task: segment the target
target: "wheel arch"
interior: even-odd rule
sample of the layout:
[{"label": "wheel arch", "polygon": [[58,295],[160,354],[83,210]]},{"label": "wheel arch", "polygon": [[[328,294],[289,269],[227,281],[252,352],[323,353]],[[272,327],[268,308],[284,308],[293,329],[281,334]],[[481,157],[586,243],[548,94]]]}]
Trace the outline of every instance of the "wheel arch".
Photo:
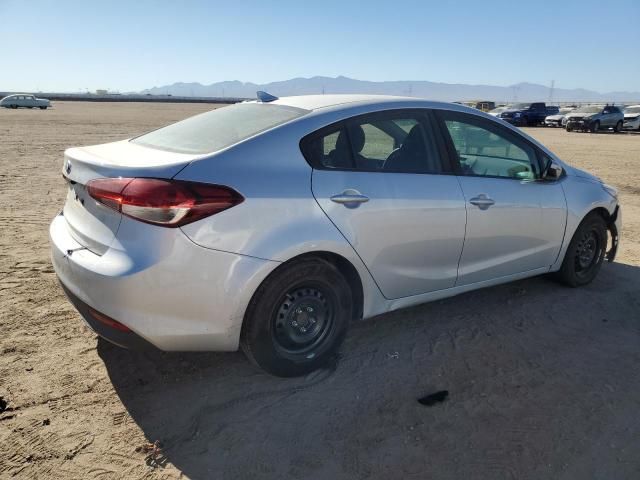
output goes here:
[{"label": "wheel arch", "polygon": [[[328,263],[335,267],[344,277],[351,287],[351,294],[354,307],[353,320],[362,319],[364,308],[364,287],[362,278],[358,270],[349,259],[337,253],[323,250],[305,252],[292,257],[281,263],[266,276],[251,296],[250,303],[260,290],[260,286],[277,274],[284,268],[301,261],[311,259],[318,259]],[[246,319],[247,311],[243,317],[243,326]]]},{"label": "wheel arch", "polygon": [[555,263],[551,266],[550,271],[557,271],[561,266],[566,254],[567,248],[580,225],[590,214],[596,214],[602,217],[606,224],[610,235],[612,246],[606,257],[612,262],[616,254],[618,239],[618,232],[616,226],[616,220],[618,213],[617,202],[602,189],[595,198],[592,182],[573,179],[563,185],[568,206],[567,223],[565,229],[565,235],[561,249]]}]

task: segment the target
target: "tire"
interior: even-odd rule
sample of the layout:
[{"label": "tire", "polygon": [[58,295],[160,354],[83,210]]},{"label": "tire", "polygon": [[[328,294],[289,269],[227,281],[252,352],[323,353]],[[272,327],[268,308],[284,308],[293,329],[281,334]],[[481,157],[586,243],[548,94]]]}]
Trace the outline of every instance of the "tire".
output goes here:
[{"label": "tire", "polygon": [[573,130],[573,128],[568,126],[565,127],[565,128],[567,132],[572,132]]},{"label": "tire", "polygon": [[42,110],[46,110],[48,108],[46,106],[45,106],[38,107]]},{"label": "tire", "polygon": [[598,120],[596,120],[592,125],[590,128],[591,133],[598,133],[598,132],[600,128],[600,121]]},{"label": "tire", "polygon": [[316,258],[308,258],[282,266],[267,278],[254,294],[246,312],[241,335],[241,348],[253,363],[273,375],[284,377],[304,375],[325,365],[333,358],[343,340],[354,309],[350,286],[340,272],[329,262]]},{"label": "tire", "polygon": [[622,121],[618,121],[615,127],[614,128],[614,133],[618,133],[622,131],[623,123]]},{"label": "tire", "polygon": [[521,122],[520,120],[521,126],[522,127],[528,127],[529,125],[529,121],[527,117],[522,117]]},{"label": "tire", "polygon": [[17,109],[18,107],[18,105],[11,105],[12,110],[13,109]]},{"label": "tire", "polygon": [[598,213],[590,213],[581,223],[575,233],[567,249],[561,268],[557,274],[557,278],[563,283],[571,287],[583,286],[594,280],[598,273],[604,260],[607,246],[607,228],[604,220]]}]

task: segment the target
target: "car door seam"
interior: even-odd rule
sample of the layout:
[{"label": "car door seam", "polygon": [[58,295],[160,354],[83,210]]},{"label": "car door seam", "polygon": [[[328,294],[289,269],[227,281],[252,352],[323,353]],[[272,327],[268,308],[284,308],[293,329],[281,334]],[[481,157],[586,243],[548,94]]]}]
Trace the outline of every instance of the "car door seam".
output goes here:
[{"label": "car door seam", "polygon": [[462,246],[459,256],[458,261],[456,275],[456,279],[454,283],[454,288],[458,286],[458,282],[460,277],[460,266],[465,247],[467,236],[468,212],[467,198],[466,197],[461,183],[458,175],[454,175],[458,184],[464,201],[465,215],[465,225]]},{"label": "car door seam", "polygon": [[324,215],[330,222],[351,248],[364,266],[382,296],[387,300],[392,300],[386,296],[380,287],[377,281],[367,265],[362,258],[355,248],[322,207],[316,197],[315,193],[313,189],[313,182],[314,174],[316,169],[312,167],[310,178],[310,187],[312,196],[316,204],[320,209]]}]

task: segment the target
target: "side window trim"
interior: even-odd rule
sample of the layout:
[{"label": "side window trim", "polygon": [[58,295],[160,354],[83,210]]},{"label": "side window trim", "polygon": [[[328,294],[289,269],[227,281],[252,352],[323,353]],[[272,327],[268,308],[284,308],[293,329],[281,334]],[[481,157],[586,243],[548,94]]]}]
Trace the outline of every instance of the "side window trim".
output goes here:
[{"label": "side window trim", "polygon": [[[406,172],[411,174],[426,175],[455,175],[454,164],[447,153],[442,141],[441,133],[439,131],[439,122],[431,109],[423,108],[407,108],[401,109],[384,110],[362,114],[338,121],[307,134],[299,141],[299,146],[304,158],[313,169],[335,171],[352,171],[376,173],[384,173],[384,170],[357,169],[355,165],[354,149],[352,144],[348,127],[359,120],[366,119],[373,125],[375,118],[379,116],[387,119],[397,116],[401,118],[411,117],[419,121],[423,128],[423,135],[431,135],[435,140],[434,149],[443,170],[439,173],[419,172]],[[344,130],[349,141],[352,169],[332,168],[319,164],[313,157],[308,146],[311,142],[339,131]],[[387,171],[387,173],[403,173],[397,172]]]},{"label": "side window trim", "polygon": [[511,177],[484,175],[471,175],[463,173],[453,141],[446,126],[444,115],[451,115],[455,122],[455,117],[464,122],[464,118],[470,118],[472,122],[474,121],[479,123],[480,128],[485,128],[483,124],[488,125],[487,131],[494,130],[505,137],[506,139],[515,143],[522,142],[532,149],[534,154],[534,160],[538,168],[538,172],[542,174],[544,166],[541,160],[541,156],[545,154],[534,144],[527,139],[512,132],[508,129],[496,123],[477,115],[470,114],[447,110],[435,109],[432,111],[437,120],[437,124],[446,145],[446,149],[449,159],[450,164],[455,168],[456,175],[472,176],[489,178],[522,181]]}]

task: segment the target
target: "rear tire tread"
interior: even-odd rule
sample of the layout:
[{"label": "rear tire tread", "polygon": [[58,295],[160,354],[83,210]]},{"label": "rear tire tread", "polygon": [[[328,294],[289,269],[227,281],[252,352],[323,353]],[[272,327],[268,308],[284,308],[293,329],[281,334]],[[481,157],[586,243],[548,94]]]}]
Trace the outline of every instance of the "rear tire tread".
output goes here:
[{"label": "rear tire tread", "polygon": [[[335,353],[344,338],[348,324],[352,316],[353,307],[350,287],[340,272],[332,263],[317,257],[310,257],[282,266],[280,271],[276,271],[263,282],[254,294],[247,308],[240,338],[240,347],[252,364],[276,376],[287,377],[303,375],[322,367]],[[297,363],[285,358],[277,358],[276,354],[266,355],[257,352],[258,347],[269,349],[263,342],[272,342],[272,338],[264,332],[264,321],[271,322],[271,318],[266,318],[256,315],[258,311],[271,311],[267,308],[275,301],[273,297],[279,297],[283,292],[282,286],[295,284],[296,279],[310,278],[315,275],[319,277],[334,277],[330,280],[342,294],[342,301],[348,305],[340,305],[336,313],[336,324],[332,342],[325,346],[325,350],[311,360]]]}]

